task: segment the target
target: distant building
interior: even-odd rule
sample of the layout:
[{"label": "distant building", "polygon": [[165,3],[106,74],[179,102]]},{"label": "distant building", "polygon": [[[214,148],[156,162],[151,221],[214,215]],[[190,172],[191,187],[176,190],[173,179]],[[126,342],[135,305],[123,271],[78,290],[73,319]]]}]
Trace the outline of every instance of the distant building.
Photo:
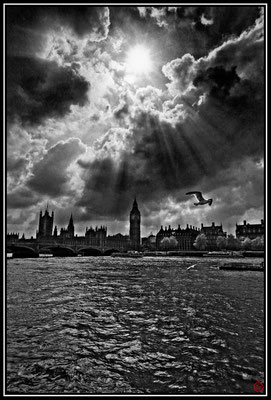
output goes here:
[{"label": "distant building", "polygon": [[67,229],[68,231],[68,233],[72,239],[74,236],[74,227],[72,213],[71,215]]},{"label": "distant building", "polygon": [[205,235],[207,239],[206,248],[208,250],[217,250],[217,239],[219,236],[224,237],[228,236],[227,235],[225,231],[224,233],[223,230],[222,224],[220,225],[215,225],[215,224],[213,221],[211,226],[203,226],[203,224],[201,224],[201,229],[200,233],[206,234]]},{"label": "distant building", "polygon": [[102,247],[105,247],[106,245],[107,228],[105,226],[101,226],[99,229],[96,225],[96,227],[95,229],[91,227],[86,229],[85,237],[86,245]]},{"label": "distant building", "polygon": [[245,221],[244,219],[244,223],[239,225],[236,224],[236,237],[241,240],[248,238],[252,240],[256,238],[257,237],[261,237],[265,235],[265,231],[264,220],[262,219],[260,224],[250,224]]},{"label": "distant building", "polygon": [[151,233],[148,237],[146,237],[142,238],[142,245],[143,249],[150,250],[156,250],[156,236]]},{"label": "distant building", "polygon": [[[156,246],[158,250],[164,250],[164,238],[172,239],[171,240],[168,245],[168,249],[185,250],[195,250],[193,244],[195,240],[199,233],[199,229],[195,227],[190,225],[190,228],[187,223],[187,227],[184,229],[182,229],[179,224],[177,229],[172,229],[170,225],[164,229],[162,225],[156,236]],[[174,237],[176,241],[173,240]]]},{"label": "distant building", "polygon": [[130,246],[130,242],[129,237],[128,235],[123,235],[120,233],[118,233],[118,234],[110,236],[107,236],[106,241],[107,247],[117,250],[122,251],[126,251],[128,250]]},{"label": "distant building", "polygon": [[[64,239],[73,239],[74,237],[74,227],[72,213],[71,215],[67,229],[61,228],[60,233],[60,237]],[[54,235],[55,237],[55,233],[57,237],[57,227],[55,227]]]},{"label": "distant building", "polygon": [[181,229],[179,224],[177,229],[175,231],[175,236],[178,242],[178,246],[180,250],[195,250],[194,243],[196,239],[200,232],[199,233],[199,228],[187,224],[186,228],[185,229]]},{"label": "distant building", "polygon": [[19,238],[19,233],[7,233],[6,238],[6,243],[8,244],[12,244],[18,242]]},{"label": "distant building", "polygon": [[133,250],[139,250],[140,248],[141,243],[140,230],[140,222],[141,218],[137,203],[135,198],[132,209],[130,213],[130,248]]},{"label": "distant building", "polygon": [[47,238],[51,238],[52,237],[53,225],[54,217],[54,213],[53,211],[50,217],[48,210],[48,205],[44,215],[42,215],[42,211],[40,211],[39,222],[39,226],[37,234],[37,239]]}]

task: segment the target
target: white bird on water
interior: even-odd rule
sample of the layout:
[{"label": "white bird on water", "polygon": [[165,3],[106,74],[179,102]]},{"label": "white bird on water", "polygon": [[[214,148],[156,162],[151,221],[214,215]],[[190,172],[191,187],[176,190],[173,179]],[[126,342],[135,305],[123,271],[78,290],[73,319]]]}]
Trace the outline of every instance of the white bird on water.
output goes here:
[{"label": "white bird on water", "polygon": [[195,195],[195,196],[199,202],[198,203],[194,203],[195,206],[209,204],[210,207],[211,205],[213,200],[211,199],[204,199],[204,197],[203,197],[201,192],[199,191],[190,191],[192,192],[187,192],[186,195],[193,195],[191,194]]},{"label": "white bird on water", "polygon": [[195,265],[192,265],[188,267],[187,266],[187,270],[188,270],[195,267],[197,264],[193,264]]}]

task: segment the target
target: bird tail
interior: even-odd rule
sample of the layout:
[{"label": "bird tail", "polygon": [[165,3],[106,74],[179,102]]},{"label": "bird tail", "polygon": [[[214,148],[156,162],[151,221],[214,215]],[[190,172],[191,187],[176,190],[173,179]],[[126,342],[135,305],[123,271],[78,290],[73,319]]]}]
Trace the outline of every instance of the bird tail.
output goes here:
[{"label": "bird tail", "polygon": [[198,206],[200,204],[198,203],[194,203],[195,206]]},{"label": "bird tail", "polygon": [[209,201],[209,206],[211,206],[213,200],[211,198]]}]

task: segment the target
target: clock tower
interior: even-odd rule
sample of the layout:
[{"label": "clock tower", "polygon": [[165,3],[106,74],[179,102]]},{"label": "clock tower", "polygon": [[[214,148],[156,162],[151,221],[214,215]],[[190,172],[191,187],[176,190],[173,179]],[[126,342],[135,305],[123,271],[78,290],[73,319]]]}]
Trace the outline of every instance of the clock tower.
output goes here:
[{"label": "clock tower", "polygon": [[132,209],[130,213],[130,245],[131,249],[139,251],[141,242],[140,233],[140,214],[137,203],[135,198]]}]

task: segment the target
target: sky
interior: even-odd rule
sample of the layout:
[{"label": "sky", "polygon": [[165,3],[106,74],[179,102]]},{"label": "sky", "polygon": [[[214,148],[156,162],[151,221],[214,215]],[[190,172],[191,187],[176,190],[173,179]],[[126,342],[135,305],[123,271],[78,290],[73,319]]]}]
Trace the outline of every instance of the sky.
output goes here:
[{"label": "sky", "polygon": [[[132,6],[112,6],[108,4],[99,6],[41,5],[6,5],[5,10],[6,170],[6,183],[7,231],[24,233],[27,238],[36,234],[40,209],[54,211],[54,224],[59,228],[67,226],[72,212],[76,234],[84,235],[86,227],[106,225],[109,234],[129,234],[129,215],[135,195],[141,215],[141,236],[155,235],[162,226],[180,227],[222,224],[225,232],[235,233],[236,223],[259,223],[264,217],[265,159],[265,67],[264,8],[256,5],[226,6]],[[212,205],[194,206],[195,198],[185,193],[194,190],[202,191],[204,197],[213,199]]]}]

